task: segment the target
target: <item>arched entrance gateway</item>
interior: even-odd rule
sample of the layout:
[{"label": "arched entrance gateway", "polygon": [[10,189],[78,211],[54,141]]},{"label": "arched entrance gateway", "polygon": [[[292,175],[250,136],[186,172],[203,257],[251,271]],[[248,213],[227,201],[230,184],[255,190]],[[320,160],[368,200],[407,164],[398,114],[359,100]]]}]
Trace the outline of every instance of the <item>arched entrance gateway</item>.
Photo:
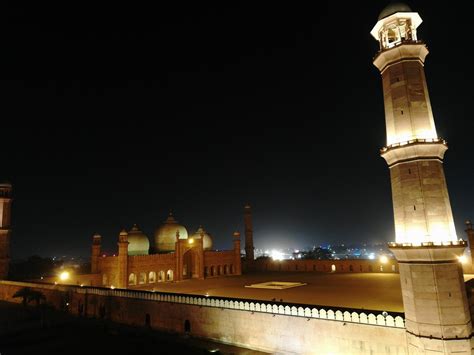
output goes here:
[{"label": "arched entrance gateway", "polygon": [[190,249],[184,253],[182,260],[182,277],[183,279],[198,278],[200,277],[200,267],[197,253],[192,249]]},{"label": "arched entrance gateway", "polygon": [[181,280],[194,278],[203,279],[204,277],[204,268],[203,245],[202,240],[195,240],[192,238],[185,240],[178,240],[176,246],[177,268],[177,272],[175,276],[177,281]]}]

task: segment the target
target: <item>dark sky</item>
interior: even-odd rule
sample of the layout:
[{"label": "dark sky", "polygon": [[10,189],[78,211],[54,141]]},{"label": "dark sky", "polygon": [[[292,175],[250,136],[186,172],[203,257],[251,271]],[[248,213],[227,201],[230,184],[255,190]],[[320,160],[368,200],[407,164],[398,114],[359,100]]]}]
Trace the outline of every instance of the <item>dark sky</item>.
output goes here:
[{"label": "dark sky", "polygon": [[[243,231],[242,210],[246,201],[253,205],[256,247],[302,247],[319,243],[393,241],[394,232],[388,169],[378,150],[385,144],[385,127],[380,74],[371,62],[379,46],[369,33],[386,1],[347,2],[317,1],[300,4],[296,2],[250,2],[216,7],[175,5],[150,7],[129,2],[126,7],[97,7],[95,3],[54,6],[43,2],[25,6],[12,1],[1,11],[1,157],[0,174],[14,184],[12,253],[14,258],[30,255],[89,254],[92,233],[102,234],[106,249],[113,251],[120,229],[138,223],[150,238],[170,210],[192,232],[201,224],[214,235],[217,248],[230,248],[233,230]],[[463,219],[474,218],[472,111],[474,77],[471,52],[472,42],[470,19],[461,2],[410,1],[409,5],[425,19],[417,34],[426,41],[431,52],[426,61],[426,72],[438,133],[451,144],[444,164],[459,238],[464,236]]]}]

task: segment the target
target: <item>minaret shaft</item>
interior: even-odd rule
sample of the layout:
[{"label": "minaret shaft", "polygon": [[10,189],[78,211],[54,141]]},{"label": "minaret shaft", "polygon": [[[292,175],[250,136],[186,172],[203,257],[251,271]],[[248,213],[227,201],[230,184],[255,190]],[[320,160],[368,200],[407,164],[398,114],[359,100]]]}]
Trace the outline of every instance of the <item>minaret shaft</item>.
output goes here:
[{"label": "minaret shaft", "polygon": [[0,280],[8,277],[10,258],[10,247],[11,225],[11,208],[12,196],[11,198],[12,186],[8,183],[6,184],[0,184]]},{"label": "minaret shaft", "polygon": [[414,160],[397,164],[390,168],[390,174],[392,193],[396,238],[397,243],[412,243],[452,241],[457,240],[448,193],[442,164],[440,160]]},{"label": "minaret shaft", "polygon": [[254,260],[254,252],[253,235],[253,231],[252,216],[251,207],[247,204],[244,209],[244,213],[245,235],[245,245],[246,257],[246,261],[249,261],[253,262]]},{"label": "minaret shaft", "polygon": [[[418,60],[406,60],[404,53],[398,54],[403,61],[390,65],[383,70],[382,75],[387,137],[387,146],[394,144],[404,142],[414,139],[438,139],[433,116],[422,61],[427,53],[427,49],[421,44],[415,45],[402,45],[408,47],[412,51],[417,51],[408,55],[415,55],[424,56]],[[399,51],[400,47],[393,50]]]},{"label": "minaret shaft", "polygon": [[424,43],[413,43],[401,44],[397,47],[381,51],[373,62],[381,71],[383,87],[387,137],[387,147],[382,149],[382,155],[389,165],[390,171],[395,225],[396,239],[397,243],[407,243],[420,244],[426,242],[456,241],[457,239],[442,161],[447,147],[446,142],[438,138],[433,117],[424,70],[423,63],[428,52]]}]

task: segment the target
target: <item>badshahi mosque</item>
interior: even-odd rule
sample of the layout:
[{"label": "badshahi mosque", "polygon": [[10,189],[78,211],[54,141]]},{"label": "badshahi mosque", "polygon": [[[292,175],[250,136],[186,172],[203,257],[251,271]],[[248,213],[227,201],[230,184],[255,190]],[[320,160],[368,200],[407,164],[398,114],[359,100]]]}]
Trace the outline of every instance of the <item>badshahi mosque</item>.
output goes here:
[{"label": "badshahi mosque", "polygon": [[101,254],[101,235],[93,235],[91,262],[91,278],[88,284],[123,288],[144,285],[152,285],[157,282],[172,281],[179,281],[192,278],[201,279],[219,276],[241,275],[240,235],[237,231],[232,237],[233,249],[223,251],[216,251],[212,249],[213,243],[211,236],[201,225],[193,234],[189,234],[186,227],[178,223],[171,212],[168,217],[156,231],[151,245],[148,238],[135,223],[129,231],[123,230],[119,233],[117,255],[107,256]]},{"label": "badshahi mosque", "polygon": [[370,33],[380,45],[373,62],[381,76],[383,93],[387,143],[379,152],[389,168],[394,216],[394,240],[388,245],[395,258],[390,260],[298,260],[282,261],[254,260],[252,214],[250,205],[244,206],[245,258],[241,257],[240,232],[228,237],[231,248],[223,251],[214,250],[212,236],[202,225],[191,233],[171,213],[150,239],[135,225],[118,233],[117,252],[113,257],[101,254],[101,235],[92,236],[91,274],[77,276],[70,282],[42,280],[24,282],[7,280],[9,263],[10,219],[12,188],[11,184],[0,184],[0,301],[20,302],[12,296],[25,287],[40,291],[49,303],[59,310],[81,317],[99,318],[118,323],[204,338],[270,353],[289,354],[376,354],[405,355],[474,354],[472,320],[474,316],[473,263],[471,259],[463,266],[461,261],[468,246],[474,256],[474,230],[470,221],[465,222],[469,244],[456,234],[443,163],[448,143],[437,135],[424,68],[429,49],[417,33],[422,21],[420,14],[403,3],[392,3],[383,9]]}]

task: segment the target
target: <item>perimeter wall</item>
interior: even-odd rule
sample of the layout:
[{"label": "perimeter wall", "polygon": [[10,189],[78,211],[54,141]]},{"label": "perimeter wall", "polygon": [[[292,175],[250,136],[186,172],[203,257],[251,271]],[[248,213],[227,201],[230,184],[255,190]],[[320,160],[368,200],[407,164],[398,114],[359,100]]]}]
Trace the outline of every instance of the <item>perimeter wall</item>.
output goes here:
[{"label": "perimeter wall", "polygon": [[11,302],[21,302],[21,298],[13,298],[13,294],[24,287],[39,290],[46,296],[46,300],[57,308],[81,316],[96,317],[130,325],[150,327],[159,330],[176,333],[188,333],[194,336],[212,339],[222,342],[268,352],[308,354],[407,354],[403,314],[396,313],[384,314],[361,310],[321,308],[314,306],[229,298],[114,289],[5,281],[0,281],[0,300]]}]

